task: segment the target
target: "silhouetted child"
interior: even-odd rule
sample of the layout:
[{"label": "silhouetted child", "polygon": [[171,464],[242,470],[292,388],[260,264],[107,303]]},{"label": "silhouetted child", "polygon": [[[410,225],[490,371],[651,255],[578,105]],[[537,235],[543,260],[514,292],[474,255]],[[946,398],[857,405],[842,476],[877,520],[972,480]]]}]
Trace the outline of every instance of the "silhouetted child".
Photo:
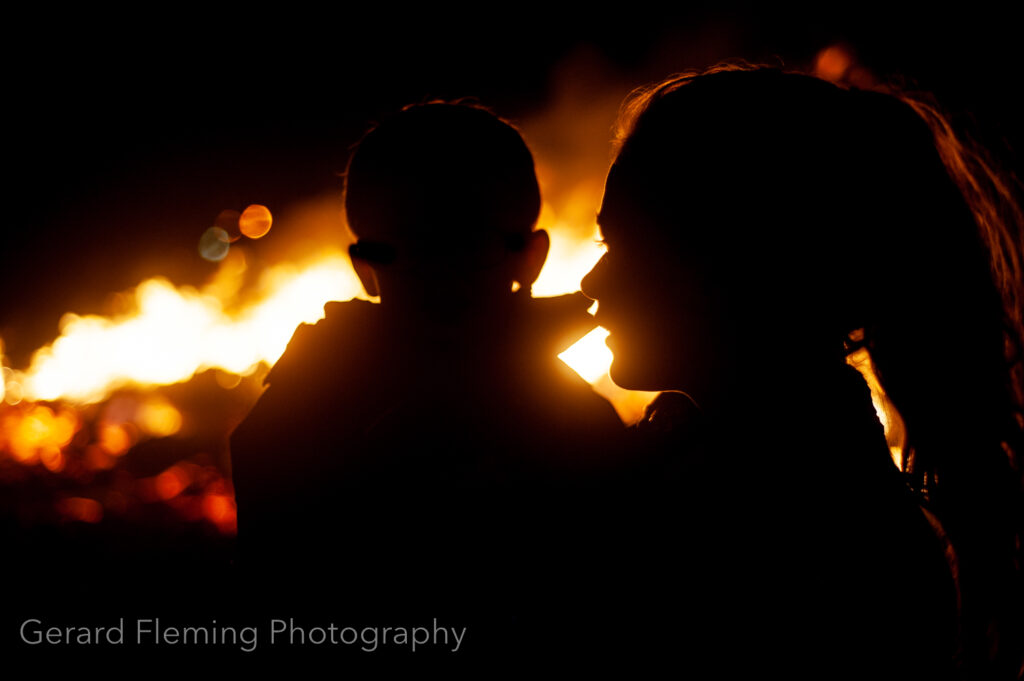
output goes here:
[{"label": "silhouetted child", "polygon": [[250,567],[311,577],[333,572],[339,590],[379,593],[390,601],[433,595],[442,606],[472,600],[486,611],[488,599],[514,600],[514,593],[530,594],[542,584],[564,590],[585,576],[573,568],[599,545],[601,494],[615,481],[624,430],[612,407],[555,356],[594,326],[582,295],[532,299],[529,291],[546,258],[549,241],[545,231],[533,231],[541,204],[531,154],[516,130],[486,110],[472,106],[434,103],[409,107],[367,132],[350,160],[346,180],[346,213],[358,241],[349,248],[353,264],[368,293],[380,296],[380,305],[359,301],[327,304],[322,322],[300,328],[267,379],[269,388],[231,439],[242,562]]}]

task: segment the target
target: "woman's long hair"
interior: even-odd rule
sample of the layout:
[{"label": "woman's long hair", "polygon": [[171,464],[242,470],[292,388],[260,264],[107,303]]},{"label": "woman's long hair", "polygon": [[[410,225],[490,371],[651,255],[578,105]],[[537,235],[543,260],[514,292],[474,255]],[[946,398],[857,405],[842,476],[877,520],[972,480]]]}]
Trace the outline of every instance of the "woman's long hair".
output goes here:
[{"label": "woman's long hair", "polygon": [[[1024,216],[1017,201],[1018,186],[1014,177],[996,171],[982,150],[955,134],[949,120],[929,98],[889,89],[866,90],[843,87],[806,75],[744,65],[730,65],[678,76],[636,91],[623,105],[617,132],[619,154],[629,155],[636,142],[674,128],[673,139],[658,139],[666,155],[706,161],[705,173],[731,178],[729,190],[746,195],[744,203],[791,216],[766,223],[786,227],[763,236],[765,219],[751,211],[729,225],[751,225],[738,239],[734,229],[712,241],[756,281],[792,265],[801,269],[800,287],[783,291],[813,312],[791,318],[822,342],[844,335],[849,349],[868,353],[880,388],[903,421],[901,469],[927,509],[937,516],[955,551],[962,601],[963,653],[968,665],[994,666],[1004,674],[1020,673],[1019,641],[1022,509],[1021,458],[1024,454],[1024,277]],[[765,252],[791,261],[763,264]],[[789,254],[809,251],[816,255],[801,262]],[[910,590],[915,575],[901,575]],[[745,256],[735,244],[748,243]]]}]

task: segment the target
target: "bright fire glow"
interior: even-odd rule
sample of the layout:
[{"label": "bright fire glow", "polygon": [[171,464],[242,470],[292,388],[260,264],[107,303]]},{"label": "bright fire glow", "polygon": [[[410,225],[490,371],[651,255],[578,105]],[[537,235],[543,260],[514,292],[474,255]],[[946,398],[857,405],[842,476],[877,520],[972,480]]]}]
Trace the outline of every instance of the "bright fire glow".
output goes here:
[{"label": "bright fire glow", "polygon": [[[216,276],[201,290],[175,286],[160,277],[143,281],[131,294],[131,313],[111,317],[64,315],[59,339],[35,353],[28,370],[21,372],[2,367],[6,401],[11,405],[0,423],[0,446],[22,464],[40,464],[53,473],[61,473],[69,463],[65,451],[83,424],[73,405],[106,401],[119,387],[148,387],[181,382],[206,369],[218,367],[218,382],[250,373],[262,362],[271,365],[279,358],[298,323],[320,320],[326,301],[356,297],[362,290],[346,256],[328,252],[307,266],[283,265],[265,270],[257,287],[259,295],[242,305],[246,264],[242,252],[233,252],[221,262]],[[142,438],[172,436],[182,428],[182,413],[159,393],[151,392],[138,397],[120,396],[106,402],[90,443],[80,450],[80,466],[96,471],[109,470]],[[559,356],[614,405],[624,422],[636,422],[654,394],[628,391],[616,387],[606,375],[613,356],[604,343],[607,331],[597,328]],[[575,240],[552,228],[552,251],[535,292],[554,295],[577,290],[579,281],[604,251],[594,239]],[[150,498],[169,502],[177,498],[190,482],[179,465],[147,481]],[[227,533],[235,526],[234,506],[228,491],[204,496],[201,514]],[[77,498],[63,501],[60,510],[66,518],[98,523],[103,509],[93,500]],[[40,401],[71,403],[58,408],[33,403]]]},{"label": "bright fire glow", "polygon": [[615,385],[607,374],[614,355],[604,342],[610,333],[602,327],[597,327],[564,352],[560,354],[559,358],[593,386],[595,391],[611,403],[624,423],[631,424],[640,420],[643,416],[647,405],[657,396],[657,392],[636,391],[626,390]]},{"label": "bright fire glow", "polygon": [[583,378],[590,383],[594,383],[606,374],[613,358],[611,351],[605,344],[605,340],[610,333],[599,326],[558,356],[560,359],[572,368]]},{"label": "bright fire glow", "polygon": [[589,272],[604,253],[604,247],[599,241],[599,232],[595,223],[591,238],[580,240],[572,238],[572,233],[555,225],[548,230],[551,240],[551,245],[548,258],[537,281],[533,284],[532,293],[536,296],[553,296],[577,291],[583,277]]},{"label": "bright fire glow", "polygon": [[903,442],[905,431],[905,426],[902,418],[880,384],[877,374],[869,353],[865,348],[860,348],[847,357],[847,362],[860,372],[869,388],[874,409],[879,420],[883,427],[892,458],[897,467],[903,470]]},{"label": "bright fire glow", "polygon": [[[238,313],[227,314],[223,298],[224,281],[216,280],[209,291],[175,286],[163,278],[147,279],[134,290],[136,313],[117,318],[68,314],[61,321],[61,337],[35,354],[28,370],[16,378],[28,400],[88,403],[101,401],[119,388],[130,385],[144,386],[165,385],[189,380],[194,374],[215,367],[241,376],[253,372],[262,361],[272,365],[281,355],[298,323],[313,323],[323,317],[323,306],[326,301],[352,298],[362,291],[347,258],[339,253],[328,253],[304,268],[288,265],[271,268],[264,275],[263,287],[267,294]],[[173,428],[169,423],[155,428]]]},{"label": "bright fire glow", "polygon": [[[214,251],[203,255],[219,263],[215,276],[202,287],[176,286],[160,276],[143,281],[135,289],[118,295],[120,312],[108,316],[67,314],[60,321],[60,337],[36,352],[24,372],[7,367],[0,347],[0,454],[47,475],[60,475],[69,480],[88,480],[96,472],[115,470],[140,442],[194,432],[197,422],[193,411],[181,410],[157,387],[189,381],[194,375],[213,369],[217,385],[231,390],[264,365],[272,365],[280,358],[297,325],[321,320],[325,302],[366,296],[346,254],[328,249],[305,263],[288,263],[250,273],[244,249],[230,248],[227,239],[218,238]],[[205,519],[226,535],[236,533],[236,509],[230,483],[215,466],[200,467],[184,458],[154,476],[130,480],[130,475],[97,499],[80,496],[61,496],[52,501],[60,518],[87,523],[102,522],[106,514],[123,515],[136,504],[165,503],[189,523]],[[556,210],[548,204],[538,224],[552,236],[549,257],[532,293],[538,296],[553,296],[578,291],[580,281],[603,254],[596,224],[583,228],[592,218],[592,198],[584,192]],[[639,420],[654,394],[618,389],[607,374],[613,356],[604,343],[607,331],[597,328],[559,356],[610,402],[626,424]],[[271,218],[249,208],[250,225],[242,215],[241,232],[252,239],[264,235]]]},{"label": "bright fire glow", "polygon": [[[201,289],[176,285],[160,277],[148,279],[123,296],[128,312],[109,316],[66,314],[60,322],[60,337],[34,354],[27,370],[18,372],[4,366],[0,353],[0,400],[19,407],[8,411],[0,429],[0,445],[23,463],[40,463],[55,473],[66,465],[64,451],[80,424],[72,405],[104,402],[121,388],[147,388],[184,382],[205,370],[216,369],[217,382],[226,388],[237,386],[240,377],[277,362],[298,324],[321,320],[325,302],[365,296],[346,255],[331,250],[304,264],[285,264],[265,269],[256,284],[246,280],[247,264],[244,252],[232,248],[220,262],[216,275]],[[579,227],[592,219],[591,197],[585,193],[556,208],[546,203],[539,225],[551,235],[551,249],[545,265],[532,294],[547,297],[577,291],[581,279],[604,253],[596,223],[585,229]],[[82,449],[84,466],[93,470],[106,470],[144,438],[174,436],[182,427],[182,413],[164,397],[152,392],[137,398],[121,396],[107,402],[102,420],[96,424],[91,443]],[[603,342],[608,332],[597,328],[559,356],[615,406],[625,423],[638,420],[654,394],[621,390],[606,375],[613,356]],[[254,237],[270,226],[269,211],[252,205],[241,217],[242,232]],[[233,521],[218,497],[207,502],[207,515],[213,520]],[[163,475],[159,498],[172,498],[176,478],[171,472]],[[41,401],[66,403],[59,413],[35,403]]]},{"label": "bright fire glow", "polygon": [[[34,353],[26,370],[11,369],[0,347],[0,456],[22,464],[12,475],[60,476],[64,482],[49,503],[62,519],[96,524],[108,516],[128,518],[139,504],[162,504],[187,522],[207,521],[227,535],[236,533],[236,510],[231,484],[216,446],[206,448],[217,428],[228,428],[259,392],[259,371],[278,360],[298,325],[322,319],[325,302],[366,296],[340,243],[320,235],[338,235],[339,204],[334,198],[282,212],[279,223],[304,233],[309,242],[335,245],[288,263],[253,272],[247,254],[285,256],[284,244],[249,246],[240,238],[261,239],[278,221],[264,205],[223,211],[199,241],[199,256],[218,265],[215,276],[201,288],[176,285],[158,276],[116,295],[116,312],[105,316],[68,313],[61,320],[57,339]],[[605,136],[621,97],[614,95],[603,109],[588,100],[585,118],[569,99],[569,109],[542,118],[532,129],[539,142],[537,166],[546,199],[537,225],[552,237],[549,257],[531,292],[536,296],[554,296],[577,291],[582,278],[604,254],[594,216],[599,203],[607,155]],[[654,394],[626,391],[614,385],[607,374],[612,355],[603,342],[606,332],[597,328],[560,357],[611,402],[625,423],[638,421]],[[162,386],[181,383],[211,369],[216,384],[235,393],[223,400],[224,412],[203,414],[204,405],[190,405],[191,388]],[[136,478],[134,463],[168,454],[179,459],[161,471]],[[93,475],[112,470],[106,490],[97,489]],[[177,441],[144,449],[147,439],[174,437]],[[201,395],[211,384],[197,383]]]},{"label": "bright fire glow", "polygon": [[[548,231],[551,243],[548,259],[537,281],[531,289],[535,296],[554,296],[579,290],[581,280],[604,254],[606,248],[600,241],[600,231],[595,221],[585,233],[587,237],[579,238],[580,230],[574,229],[572,221],[560,221],[551,206],[546,204],[538,225]],[[617,387],[607,374],[614,356],[604,343],[609,331],[598,327],[560,354],[559,358],[591,385],[595,391],[611,403],[624,423],[633,424],[642,418],[646,407],[656,396],[657,392],[632,391]],[[585,208],[591,205],[589,197],[583,191],[566,207],[569,214],[587,214]]]},{"label": "bright fire glow", "polygon": [[[226,258],[212,281],[205,288],[177,287],[161,277],[145,280],[133,292],[135,312],[117,317],[65,315],[61,322],[61,335],[52,344],[37,351],[25,372],[6,371],[8,400],[61,401],[84,404],[105,401],[114,391],[127,386],[153,387],[186,381],[199,372],[215,368],[232,375],[248,375],[263,362],[272,365],[280,356],[299,323],[313,323],[323,317],[323,305],[330,300],[344,300],[359,296],[363,292],[346,256],[331,251],[307,266],[279,265],[264,272],[260,288],[265,294],[240,310],[227,312],[239,295],[246,263],[240,254]],[[556,228],[551,230],[553,248],[534,290],[535,295],[556,295],[577,290],[579,282],[604,252],[597,239],[573,240]],[[606,375],[612,355],[602,342],[607,333],[596,329],[559,357],[593,385]],[[138,424],[149,436],[168,436],[181,428],[180,414],[168,402],[153,399],[142,406]],[[104,433],[104,448],[113,455],[124,451],[123,438]],[[610,393],[605,396],[615,402],[622,396]]]}]

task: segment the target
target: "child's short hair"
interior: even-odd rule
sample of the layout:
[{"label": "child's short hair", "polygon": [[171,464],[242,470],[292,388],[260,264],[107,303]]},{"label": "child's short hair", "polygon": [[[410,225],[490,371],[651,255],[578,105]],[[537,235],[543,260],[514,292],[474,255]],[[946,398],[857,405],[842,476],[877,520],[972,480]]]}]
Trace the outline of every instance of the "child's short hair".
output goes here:
[{"label": "child's short hair", "polygon": [[468,104],[435,102],[409,106],[374,127],[363,137],[349,161],[346,177],[345,208],[349,225],[372,260],[386,259],[407,249],[421,253],[455,249],[469,256],[498,237],[515,251],[535,225],[540,209],[540,194],[531,153],[517,130],[485,108]]}]

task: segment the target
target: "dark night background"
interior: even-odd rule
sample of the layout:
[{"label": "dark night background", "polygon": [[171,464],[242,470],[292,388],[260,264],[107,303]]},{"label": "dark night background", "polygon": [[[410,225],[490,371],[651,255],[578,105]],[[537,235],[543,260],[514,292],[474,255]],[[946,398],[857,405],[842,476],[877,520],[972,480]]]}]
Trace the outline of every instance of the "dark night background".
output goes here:
[{"label": "dark night background", "polygon": [[[820,49],[840,42],[879,77],[899,76],[933,93],[1012,170],[1021,146],[1020,25],[1016,15],[978,5],[939,14],[935,5],[916,8],[823,3],[811,8],[679,6],[653,14],[632,3],[600,13],[588,8],[512,5],[455,13],[435,9],[354,11],[346,5],[314,12],[188,11],[155,8],[149,16],[8,17],[4,47],[4,238],[0,268],[0,332],[14,367],[25,368],[32,350],[53,339],[62,311],[100,312],[107,293],[130,288],[149,275],[164,274],[176,283],[200,283],[215,267],[196,257],[195,240],[221,210],[259,203],[273,206],[338,188],[347,153],[369,121],[404,104],[432,97],[474,96],[513,120],[541,110],[552,97],[552,71],[581,52],[604,73],[635,84],[735,57],[795,66],[811,64]],[[600,75],[589,74],[588,87],[600,87]]]},{"label": "dark night background", "polygon": [[[575,81],[577,103],[678,72],[734,58],[808,68],[822,49],[839,43],[879,79],[896,78],[935,95],[957,124],[969,130],[1008,172],[1019,170],[1024,142],[1024,98],[1021,94],[1021,13],[977,3],[939,13],[938,3],[913,7],[824,2],[802,8],[678,3],[667,9],[622,2],[608,10],[547,4],[483,5],[460,14],[425,4],[412,11],[384,5],[371,10],[340,4],[315,10],[293,6],[263,10],[150,5],[135,15],[82,11],[78,14],[9,11],[2,26],[3,173],[0,260],[0,330],[6,367],[27,368],[33,350],[54,340],[62,312],[103,313],[109,293],[130,289],[149,276],[164,275],[177,285],[204,283],[217,268],[197,255],[197,239],[221,211],[258,203],[275,208],[340,190],[347,154],[369,122],[408,103],[431,98],[474,97],[515,122],[547,112],[562,86]],[[126,590],[112,597],[98,592],[72,607],[54,597],[43,615],[90,612],[94,602],[132,603],[136,596]],[[20,587],[22,610],[7,602],[2,627],[39,610],[28,587]],[[251,248],[268,249],[288,238],[287,224],[277,224],[269,236]],[[87,563],[92,555],[84,542],[70,562]],[[59,534],[54,555],[68,547]],[[63,562],[53,568],[65,580]]]}]

